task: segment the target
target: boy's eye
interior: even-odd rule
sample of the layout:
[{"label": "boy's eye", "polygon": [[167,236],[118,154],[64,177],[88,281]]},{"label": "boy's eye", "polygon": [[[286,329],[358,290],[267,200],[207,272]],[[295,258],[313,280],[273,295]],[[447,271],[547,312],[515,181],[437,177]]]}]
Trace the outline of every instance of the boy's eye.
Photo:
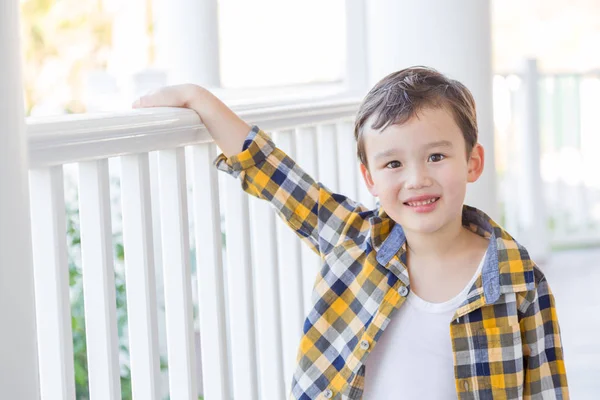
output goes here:
[{"label": "boy's eye", "polygon": [[429,160],[427,161],[438,162],[444,159],[446,157],[442,154],[437,153],[429,156]]},{"label": "boy's eye", "polygon": [[390,161],[386,166],[386,168],[392,169],[399,168],[401,165],[402,164],[398,161]]}]

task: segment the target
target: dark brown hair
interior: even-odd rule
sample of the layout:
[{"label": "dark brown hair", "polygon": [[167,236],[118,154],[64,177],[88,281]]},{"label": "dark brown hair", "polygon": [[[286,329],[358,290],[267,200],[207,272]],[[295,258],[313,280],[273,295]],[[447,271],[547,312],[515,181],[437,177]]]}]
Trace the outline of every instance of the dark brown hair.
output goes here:
[{"label": "dark brown hair", "polygon": [[415,116],[420,111],[426,108],[446,108],[453,116],[456,123],[462,132],[466,143],[466,153],[468,158],[477,141],[478,131],[477,127],[475,102],[471,93],[462,83],[448,78],[434,69],[421,66],[415,66],[392,73],[381,80],[371,89],[364,99],[357,114],[354,132],[357,143],[357,152],[360,162],[368,167],[362,135],[365,123],[373,116],[374,119],[370,127],[371,129],[382,130],[393,124],[403,124]]}]

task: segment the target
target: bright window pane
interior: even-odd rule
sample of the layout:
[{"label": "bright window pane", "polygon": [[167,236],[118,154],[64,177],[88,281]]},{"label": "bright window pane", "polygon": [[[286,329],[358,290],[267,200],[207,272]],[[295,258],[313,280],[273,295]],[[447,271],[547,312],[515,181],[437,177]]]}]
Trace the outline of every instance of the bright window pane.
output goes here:
[{"label": "bright window pane", "polygon": [[345,62],[345,8],[343,0],[306,0],[301,2],[284,0],[219,0],[219,20],[221,75],[222,86],[229,88],[273,86],[306,83],[339,81],[344,78]]}]

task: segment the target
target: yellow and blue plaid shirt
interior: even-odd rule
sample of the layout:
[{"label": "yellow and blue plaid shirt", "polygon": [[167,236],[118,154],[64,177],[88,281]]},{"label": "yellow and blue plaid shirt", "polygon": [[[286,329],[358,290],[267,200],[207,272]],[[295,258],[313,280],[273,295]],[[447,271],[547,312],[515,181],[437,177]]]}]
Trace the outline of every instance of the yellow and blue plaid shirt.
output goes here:
[{"label": "yellow and blue plaid shirt", "polygon": [[[255,126],[247,137],[242,153],[228,158],[221,154],[215,162],[218,168],[241,179],[243,189],[249,194],[269,201],[281,217],[322,259],[322,267],[313,288],[313,306],[305,322],[289,399],[301,400],[316,399],[358,400],[363,398],[364,379],[368,371],[368,357],[398,308],[403,305],[410,290],[410,283],[406,265],[406,241],[402,228],[382,211],[370,210],[344,196],[333,193],[312,179],[263,132]],[[484,213],[472,207],[463,206],[463,223],[465,227],[490,240],[482,272],[457,310],[449,327],[453,350],[456,393],[458,399],[569,399],[559,327],[553,295],[543,274],[529,257],[527,251]]]}]

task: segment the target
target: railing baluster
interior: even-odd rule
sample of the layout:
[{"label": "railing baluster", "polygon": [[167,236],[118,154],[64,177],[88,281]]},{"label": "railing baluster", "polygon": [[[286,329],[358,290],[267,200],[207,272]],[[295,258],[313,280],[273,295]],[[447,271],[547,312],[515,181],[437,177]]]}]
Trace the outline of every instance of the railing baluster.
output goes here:
[{"label": "railing baluster", "polygon": [[164,280],[170,392],[172,400],[186,400],[197,399],[195,350],[193,333],[193,314],[191,296],[191,282],[188,217],[187,212],[187,191],[185,173],[185,159],[184,148],[161,150],[159,154],[160,206],[162,230],[163,264],[163,276]]},{"label": "railing baluster", "polygon": [[278,398],[285,398],[287,387],[284,387],[284,380],[282,368],[282,348],[278,274],[277,267],[277,247],[275,229],[275,214],[273,208],[266,202],[250,197],[250,206],[252,218],[253,260],[256,287],[255,301],[257,318],[256,329],[259,353],[259,367],[260,399]]},{"label": "railing baluster", "polygon": [[108,160],[104,160],[79,163],[79,198],[81,234],[81,243],[87,347],[88,353],[89,392],[91,400],[115,400],[121,398],[116,317],[116,308],[110,202],[108,164]]},{"label": "railing baluster", "polygon": [[338,171],[339,185],[340,193],[355,201],[358,201],[357,179],[360,179],[358,168],[358,163],[356,153],[356,146],[353,131],[353,122],[345,121],[337,123],[338,164],[339,163]]},{"label": "railing baluster", "polygon": [[231,343],[231,350],[233,374],[233,398],[254,400],[258,399],[257,389],[254,315],[253,292],[253,285],[251,263],[248,197],[240,188],[240,182],[236,179],[226,179],[225,189],[226,197],[226,240],[227,270]]},{"label": "railing baluster", "polygon": [[224,283],[221,234],[220,211],[217,172],[211,163],[216,155],[214,143],[192,146],[193,164],[193,188],[194,220],[199,300],[200,335],[202,352],[202,365],[204,398],[209,399],[231,399],[229,381],[227,354],[227,341],[225,321]]},{"label": "railing baluster", "polygon": [[67,251],[64,188],[62,166],[42,169],[34,169],[29,172],[34,272],[38,350],[40,377],[41,398],[45,400],[75,400],[73,348],[69,290],[69,272]]},{"label": "railing baluster", "polygon": [[336,135],[336,128],[335,124],[322,124],[317,126],[317,140],[318,168],[319,180],[334,193],[338,193],[339,191],[338,156],[337,140]]},{"label": "railing baluster", "polygon": [[160,374],[159,363],[155,270],[153,249],[154,245],[152,230],[149,164],[148,153],[125,156],[121,158],[121,195],[123,219],[123,237],[126,273],[128,320],[132,389],[133,399],[158,399],[160,395],[159,378]]}]

